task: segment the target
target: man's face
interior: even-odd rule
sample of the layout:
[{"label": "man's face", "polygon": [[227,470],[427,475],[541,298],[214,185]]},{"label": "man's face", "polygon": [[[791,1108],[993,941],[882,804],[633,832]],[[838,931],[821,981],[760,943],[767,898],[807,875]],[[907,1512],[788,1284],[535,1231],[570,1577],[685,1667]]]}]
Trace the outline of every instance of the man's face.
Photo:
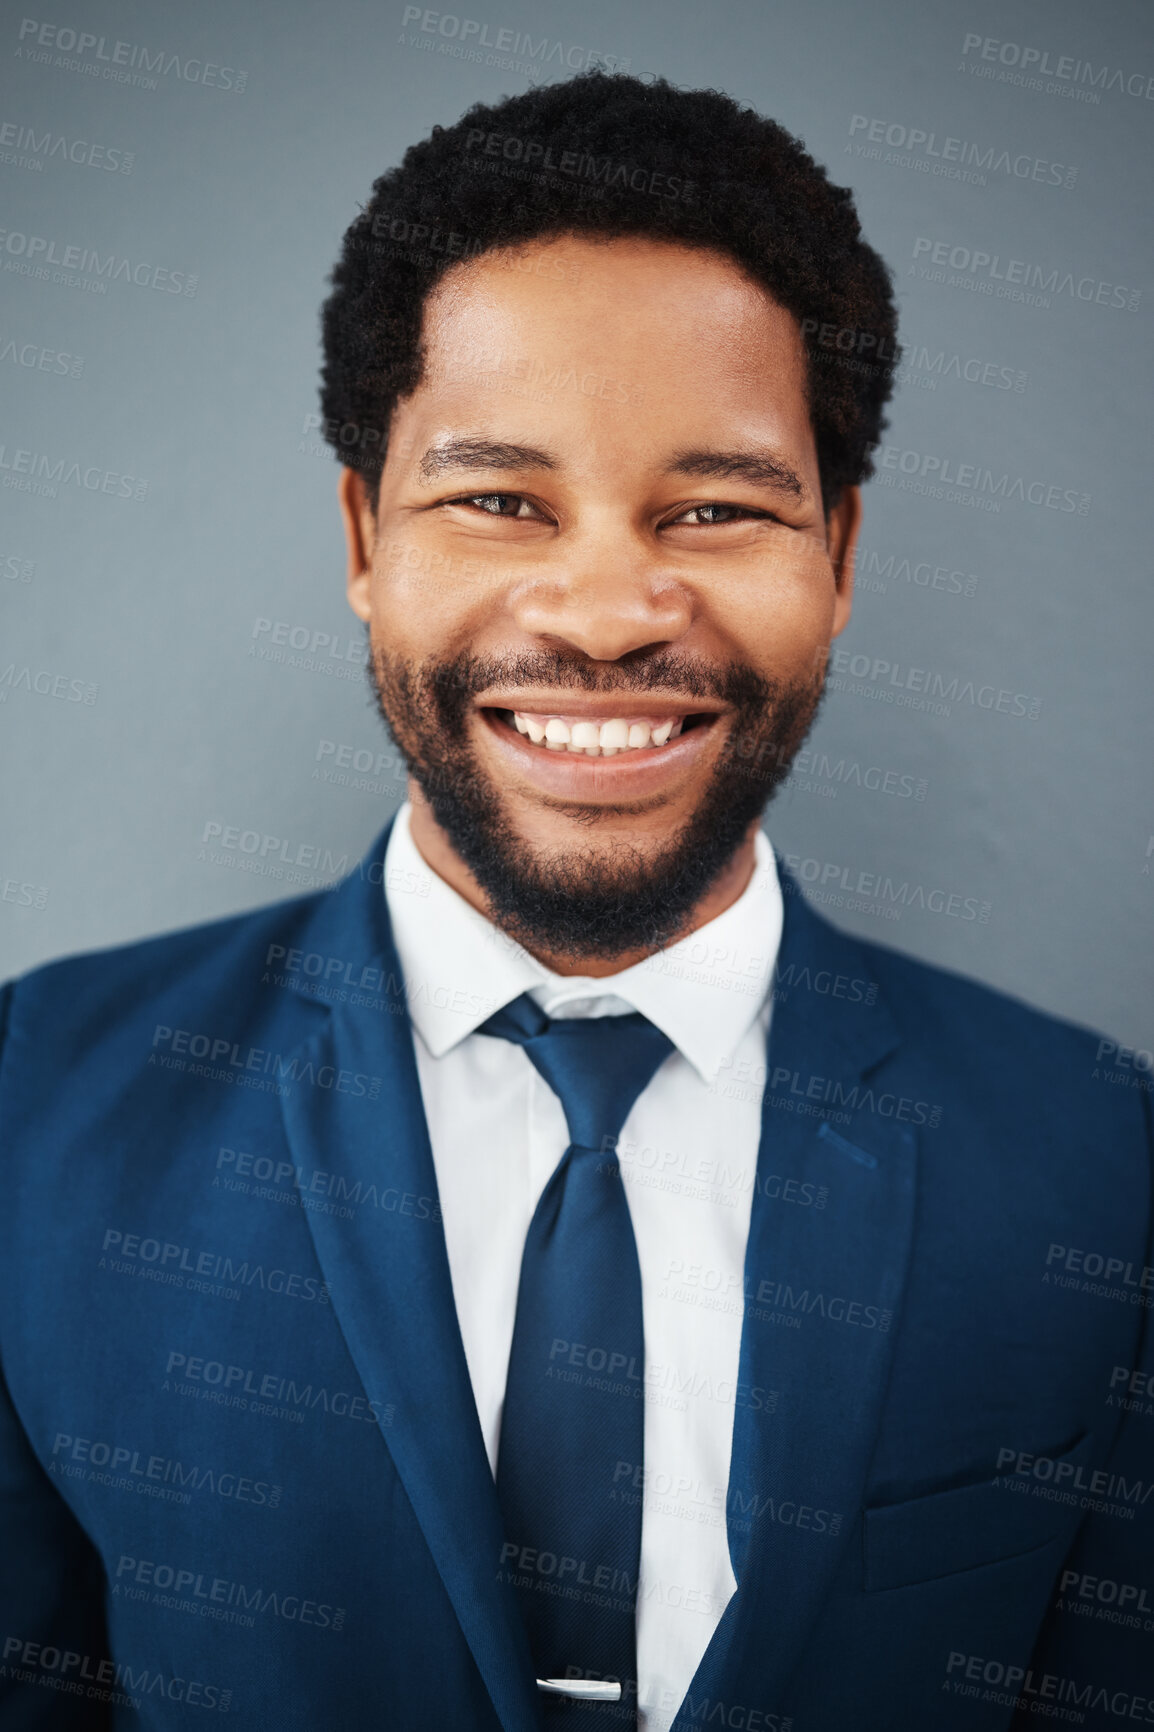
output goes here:
[{"label": "man's face", "polygon": [[804,737],[820,698],[829,641],[849,619],[848,557],[860,507],[852,489],[826,523],[806,398],[804,349],[797,321],[725,258],[672,243],[563,237],[457,265],[431,295],[425,311],[423,382],[394,412],[375,518],[353,471],[342,476],[353,610],[368,621],[380,704],[415,777],[414,833],[427,858],[452,880],[462,869],[491,915],[543,956],[623,958],[654,948],[682,930],[753,836],[761,809]]}]

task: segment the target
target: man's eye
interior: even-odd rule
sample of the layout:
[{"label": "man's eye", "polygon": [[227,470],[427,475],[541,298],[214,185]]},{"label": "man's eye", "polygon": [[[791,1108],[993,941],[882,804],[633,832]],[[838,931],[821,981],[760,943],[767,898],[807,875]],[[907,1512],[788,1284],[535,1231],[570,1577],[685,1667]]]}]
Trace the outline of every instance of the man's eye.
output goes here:
[{"label": "man's eye", "polygon": [[[512,517],[533,515],[529,502],[524,496],[506,493],[492,493],[483,495],[465,496],[450,502],[473,506],[490,515]],[[527,509],[522,512],[522,506]]]},{"label": "man's eye", "polygon": [[686,523],[692,526],[702,526],[721,525],[743,519],[755,519],[766,518],[771,514],[742,506],[714,502],[691,508],[673,521],[676,525]]}]

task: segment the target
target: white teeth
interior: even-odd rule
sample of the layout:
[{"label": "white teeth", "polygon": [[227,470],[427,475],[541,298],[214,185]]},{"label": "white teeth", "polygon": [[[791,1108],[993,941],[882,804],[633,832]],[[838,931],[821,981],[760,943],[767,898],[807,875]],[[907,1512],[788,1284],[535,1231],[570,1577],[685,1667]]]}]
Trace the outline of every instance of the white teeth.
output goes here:
[{"label": "white teeth", "polygon": [[590,720],[578,720],[571,723],[555,716],[542,721],[539,717],[522,712],[513,712],[513,720],[517,731],[531,742],[553,751],[566,751],[575,755],[611,757],[629,750],[661,747],[682,733],[685,717],[667,720],[652,728],[648,722],[631,722],[622,718],[614,718],[602,723]]}]

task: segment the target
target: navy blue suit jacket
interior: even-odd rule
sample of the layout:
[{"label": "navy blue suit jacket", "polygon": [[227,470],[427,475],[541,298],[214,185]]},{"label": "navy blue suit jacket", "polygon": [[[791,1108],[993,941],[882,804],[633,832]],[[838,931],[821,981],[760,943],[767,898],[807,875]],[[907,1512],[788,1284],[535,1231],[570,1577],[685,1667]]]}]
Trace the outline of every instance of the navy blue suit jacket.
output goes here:
[{"label": "navy blue suit jacket", "polygon": [[[384,837],[339,888],[196,929],[43,967],[7,988],[0,1093],[0,1343],[4,1380],[0,1417],[0,1727],[188,1727],[222,1712],[244,1727],[536,1732],[539,1708],[527,1645],[499,1566],[502,1531],[457,1323],[405,1000],[381,887]],[[1087,1725],[1154,1724],[1154,1549],[1154,1420],[1147,1392],[1151,1198],[1144,1096],[1100,1062],[1097,1038],[964,980],[835,931],[788,885],[764,1098],[727,1515],[737,1588],[680,1709],[677,1731],[831,1732],[1036,1726],[1035,1705],[1077,1703]]]}]

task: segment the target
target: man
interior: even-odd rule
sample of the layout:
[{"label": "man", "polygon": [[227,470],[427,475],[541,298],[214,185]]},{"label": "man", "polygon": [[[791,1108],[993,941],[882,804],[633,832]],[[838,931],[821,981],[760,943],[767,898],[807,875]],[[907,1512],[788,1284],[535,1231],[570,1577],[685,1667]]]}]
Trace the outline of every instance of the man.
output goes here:
[{"label": "man", "polygon": [[[471,113],[409,151],[350,229],[325,314],[324,414],[339,453],[351,607],[368,626],[379,706],[411,770],[410,800],[352,876],[332,892],[39,971],[8,988],[0,1121],[9,1168],[2,1250],[6,1563],[0,1725],[171,1727],[226,1710],[251,1727],[528,1728],[1004,1728],[1039,1711],[1098,1725],[1148,1715],[1150,1431],[1141,1358],[1153,1263],[1142,1099],[1095,1081],[1095,1038],[978,986],[837,932],[806,907],[758,826],[818,707],[831,639],[847,624],[860,499],[897,349],[888,278],[840,191],[782,129],[718,95],[593,74]],[[1105,1267],[1121,1302],[1087,1302],[1077,1273]]]}]

